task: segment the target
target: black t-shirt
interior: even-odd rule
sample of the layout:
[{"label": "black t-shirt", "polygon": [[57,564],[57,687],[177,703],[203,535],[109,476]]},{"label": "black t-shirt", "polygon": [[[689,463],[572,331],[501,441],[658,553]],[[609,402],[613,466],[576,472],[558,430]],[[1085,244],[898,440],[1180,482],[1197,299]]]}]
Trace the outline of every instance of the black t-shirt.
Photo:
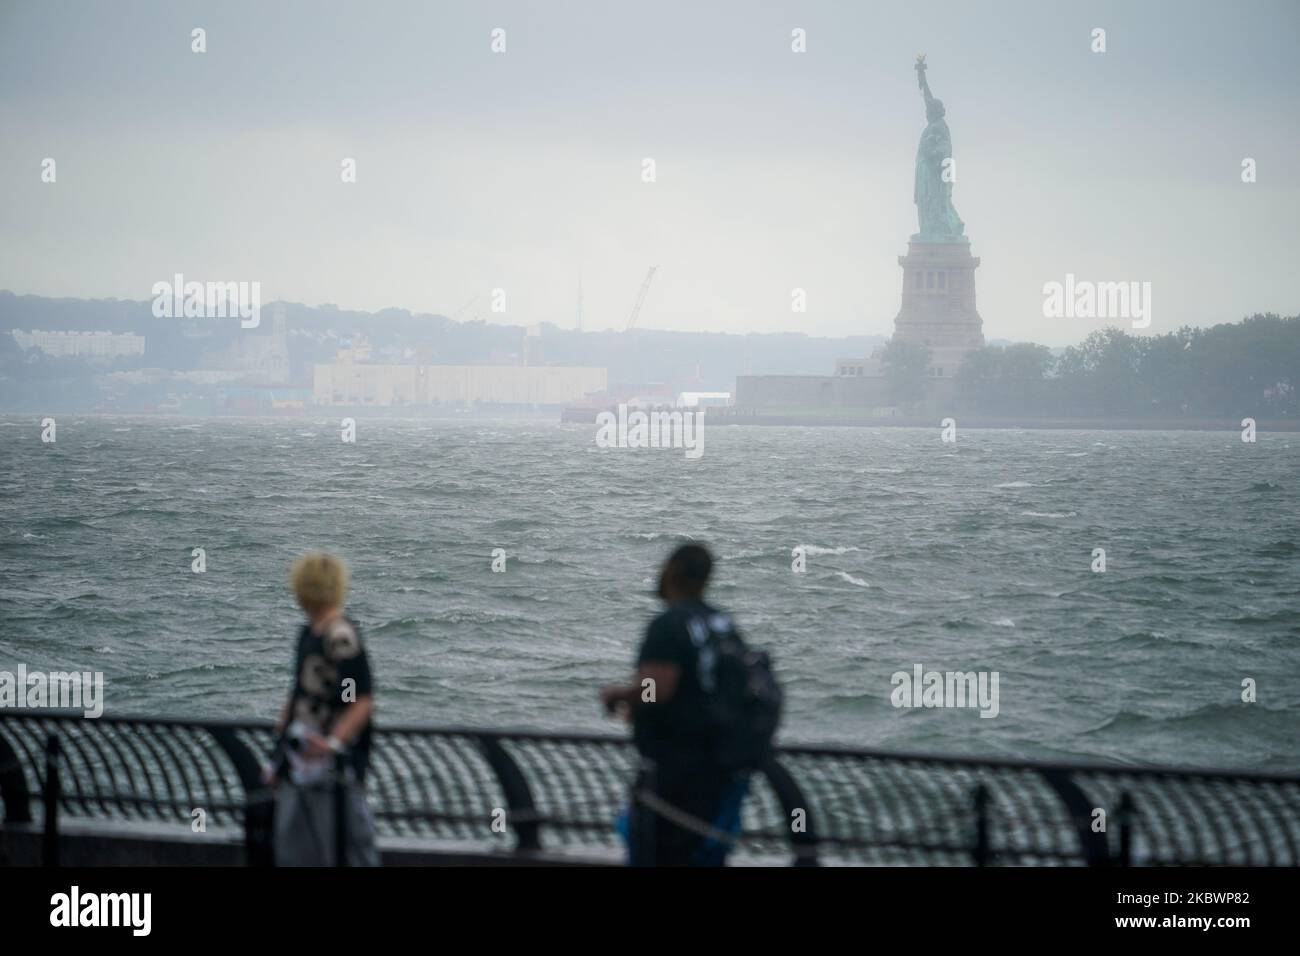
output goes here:
[{"label": "black t-shirt", "polygon": [[[309,625],[304,625],[300,633],[295,659],[295,676],[290,705],[289,721],[302,721],[324,736],[328,736],[344,710],[359,698],[372,693],[372,681],[369,663],[356,626],[348,619],[339,617],[326,626],[323,634],[315,634]],[[371,728],[368,721],[361,734],[350,748],[349,757],[359,779],[364,777],[368,764]]]},{"label": "black t-shirt", "polygon": [[656,762],[661,788],[674,789],[700,777],[717,778],[724,776],[713,757],[713,732],[710,721],[708,702],[714,678],[714,651],[709,638],[710,631],[724,633],[734,628],[729,616],[700,601],[688,601],[673,605],[656,617],[650,624],[637,658],[638,667],[649,660],[676,664],[682,672],[672,699],[650,703],[639,700],[634,710],[633,735],[640,754]]}]

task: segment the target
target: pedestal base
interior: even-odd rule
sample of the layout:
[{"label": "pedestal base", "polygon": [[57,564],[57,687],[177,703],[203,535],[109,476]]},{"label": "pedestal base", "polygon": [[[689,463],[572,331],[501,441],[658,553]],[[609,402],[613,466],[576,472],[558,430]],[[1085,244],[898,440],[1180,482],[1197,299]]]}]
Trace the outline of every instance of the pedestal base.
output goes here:
[{"label": "pedestal base", "polygon": [[965,353],[983,346],[982,321],[976,308],[974,273],[981,260],[971,254],[969,242],[913,242],[909,243],[908,254],[897,259],[905,272],[901,307],[895,321],[894,341],[927,346],[932,350],[937,377],[955,374]]}]

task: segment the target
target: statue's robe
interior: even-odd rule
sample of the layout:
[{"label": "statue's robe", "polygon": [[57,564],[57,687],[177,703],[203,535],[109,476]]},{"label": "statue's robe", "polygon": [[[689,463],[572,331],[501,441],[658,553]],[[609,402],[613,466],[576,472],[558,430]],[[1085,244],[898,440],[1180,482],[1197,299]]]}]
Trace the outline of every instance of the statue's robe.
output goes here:
[{"label": "statue's robe", "polygon": [[943,161],[952,156],[950,134],[945,120],[941,117],[928,123],[919,141],[915,169],[914,201],[918,208],[920,237],[941,239],[961,237],[965,229],[952,204],[952,183],[943,181]]}]

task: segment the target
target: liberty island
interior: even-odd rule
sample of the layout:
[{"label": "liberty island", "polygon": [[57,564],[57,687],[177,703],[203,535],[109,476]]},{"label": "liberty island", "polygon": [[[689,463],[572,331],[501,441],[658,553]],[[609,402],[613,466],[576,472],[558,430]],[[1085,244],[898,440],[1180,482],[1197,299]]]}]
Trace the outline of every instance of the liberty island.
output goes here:
[{"label": "liberty island", "polygon": [[[980,316],[976,307],[974,273],[981,260],[971,254],[969,237],[952,201],[956,168],[945,104],[931,92],[924,53],[915,60],[918,86],[923,98],[926,123],[919,140],[914,165],[913,201],[917,208],[918,231],[909,237],[908,253],[897,260],[904,273],[900,308],[895,318],[891,345],[910,350],[924,363],[925,398],[940,403],[955,394],[955,378],[968,354],[985,344]],[[896,413],[898,401],[888,380],[881,350],[868,357],[838,359],[831,376],[737,376],[736,405],[753,409],[856,407],[880,416]]]}]

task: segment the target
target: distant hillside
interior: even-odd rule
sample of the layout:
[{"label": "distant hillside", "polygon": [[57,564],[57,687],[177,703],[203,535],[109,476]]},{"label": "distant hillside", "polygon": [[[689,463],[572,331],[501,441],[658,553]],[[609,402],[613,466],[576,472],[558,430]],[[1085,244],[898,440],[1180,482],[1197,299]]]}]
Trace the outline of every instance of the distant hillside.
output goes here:
[{"label": "distant hillside", "polygon": [[[13,329],[132,332],[146,336],[145,358],[125,360],[114,367],[194,369],[242,336],[270,335],[278,306],[284,316],[293,380],[308,385],[312,363],[331,361],[337,349],[363,335],[372,347],[372,361],[459,364],[515,364],[521,362],[525,327],[476,321],[458,322],[441,315],[415,314],[398,308],[369,313],[291,303],[263,303],[259,328],[242,330],[235,319],[174,319],[153,317],[149,301],[49,298],[0,292],[0,349],[11,352]],[[831,374],[836,358],[865,356],[884,341],[881,336],[815,337],[797,333],[739,335],[638,329],[628,332],[580,332],[541,324],[541,364],[608,367],[611,383],[671,382],[713,390],[732,390],[737,374]]]}]

